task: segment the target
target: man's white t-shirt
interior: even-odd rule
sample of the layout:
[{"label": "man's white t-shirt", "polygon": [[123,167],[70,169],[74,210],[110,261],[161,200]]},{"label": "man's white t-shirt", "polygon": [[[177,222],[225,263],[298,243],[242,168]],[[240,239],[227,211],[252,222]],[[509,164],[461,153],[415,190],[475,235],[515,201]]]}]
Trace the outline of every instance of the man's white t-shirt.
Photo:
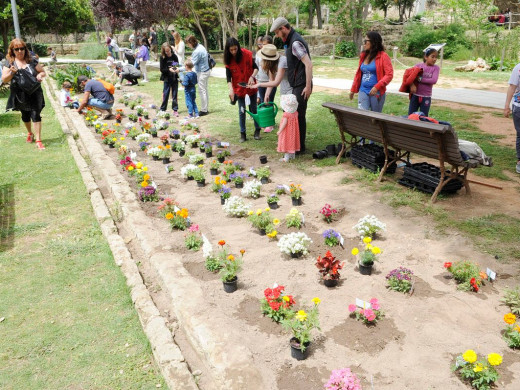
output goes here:
[{"label": "man's white t-shirt", "polygon": [[516,87],[515,93],[514,93],[512,101],[514,106],[519,107],[520,107],[520,63],[514,67],[509,80],[509,84],[511,85],[515,85]]}]

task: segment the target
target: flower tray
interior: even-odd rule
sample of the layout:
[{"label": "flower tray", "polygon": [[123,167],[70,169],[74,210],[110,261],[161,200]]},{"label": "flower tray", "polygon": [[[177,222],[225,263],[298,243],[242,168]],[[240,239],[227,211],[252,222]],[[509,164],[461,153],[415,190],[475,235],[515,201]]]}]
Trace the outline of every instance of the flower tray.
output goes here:
[{"label": "flower tray", "polygon": [[[405,167],[403,177],[398,182],[400,184],[410,188],[414,188],[422,192],[429,193],[434,193],[435,190],[439,183],[441,174],[439,167],[424,162],[414,164]],[[441,193],[448,194],[453,194],[462,188],[463,184],[462,180],[452,180],[442,188]],[[445,181],[449,175],[450,171],[446,170]]]},{"label": "flower tray", "polygon": [[[352,163],[356,166],[361,168],[365,168],[375,173],[381,170],[384,166],[384,160],[385,160],[383,147],[373,144],[369,144],[367,145],[357,145],[353,147],[351,153]],[[395,162],[389,166],[386,171],[387,174],[391,174],[395,173],[396,167]],[[390,150],[390,153],[393,157],[394,151]]]}]

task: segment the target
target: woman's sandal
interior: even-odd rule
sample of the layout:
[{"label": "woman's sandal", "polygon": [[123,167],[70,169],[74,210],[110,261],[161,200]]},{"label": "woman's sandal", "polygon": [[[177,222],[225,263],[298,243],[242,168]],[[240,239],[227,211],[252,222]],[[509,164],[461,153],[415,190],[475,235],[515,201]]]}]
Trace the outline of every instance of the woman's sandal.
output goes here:
[{"label": "woman's sandal", "polygon": [[26,141],[28,143],[32,143],[34,141],[33,137],[33,133],[28,133]]},{"label": "woman's sandal", "polygon": [[45,147],[41,141],[36,141],[36,145],[39,150],[44,150],[45,148]]}]

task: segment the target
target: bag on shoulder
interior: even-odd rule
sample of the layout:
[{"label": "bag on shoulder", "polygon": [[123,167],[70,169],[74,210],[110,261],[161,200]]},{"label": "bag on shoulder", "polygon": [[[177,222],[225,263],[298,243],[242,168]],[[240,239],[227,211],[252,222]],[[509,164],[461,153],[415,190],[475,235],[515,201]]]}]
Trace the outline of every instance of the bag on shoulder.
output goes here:
[{"label": "bag on shoulder", "polygon": [[213,58],[209,52],[208,53],[208,65],[210,69],[210,70],[214,68],[216,64],[216,62],[214,58]]},{"label": "bag on shoulder", "polygon": [[15,75],[15,82],[18,88],[28,95],[31,95],[38,90],[41,86],[40,82],[36,78],[31,72],[26,69],[18,69]]},{"label": "bag on shoulder", "polygon": [[101,79],[96,79],[100,82],[101,82],[105,89],[112,95],[114,95],[115,91],[115,86],[112,84],[106,81]]}]

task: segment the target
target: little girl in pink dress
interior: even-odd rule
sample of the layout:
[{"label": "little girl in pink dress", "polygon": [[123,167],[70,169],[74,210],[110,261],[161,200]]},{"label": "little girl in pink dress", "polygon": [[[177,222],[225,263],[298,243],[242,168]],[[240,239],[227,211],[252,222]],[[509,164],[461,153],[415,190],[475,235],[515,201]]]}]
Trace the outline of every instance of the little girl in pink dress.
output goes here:
[{"label": "little girl in pink dress", "polygon": [[289,94],[281,95],[281,106],[284,112],[277,134],[278,136],[278,144],[277,151],[285,154],[284,157],[279,160],[287,163],[290,160],[295,158],[295,153],[300,150],[300,143],[297,108],[298,108],[298,103],[295,95]]}]

